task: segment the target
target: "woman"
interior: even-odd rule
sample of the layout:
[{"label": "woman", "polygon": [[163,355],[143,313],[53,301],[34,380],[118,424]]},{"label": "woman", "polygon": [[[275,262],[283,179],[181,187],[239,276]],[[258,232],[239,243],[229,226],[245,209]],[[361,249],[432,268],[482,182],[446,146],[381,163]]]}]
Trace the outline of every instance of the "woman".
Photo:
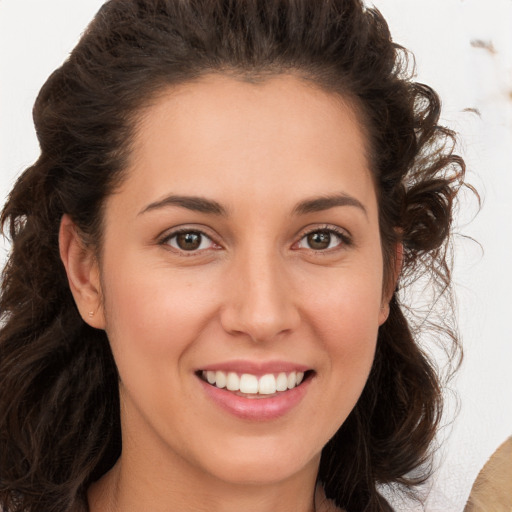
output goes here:
[{"label": "woman", "polygon": [[[427,478],[430,449],[441,412],[440,378],[414,338],[396,291],[418,277],[433,276],[432,290],[446,291],[451,280],[446,259],[453,203],[464,176],[464,163],[452,153],[453,133],[438,125],[439,100],[431,88],[411,81],[405,51],[392,42],[383,16],[355,0],[265,0],[112,0],[104,5],[67,61],[46,81],[33,110],[42,155],[17,181],[2,214],[2,224],[14,242],[2,281],[0,503],[6,511],[120,510],[317,511],[335,507],[349,511],[391,510],[378,486],[398,484],[408,491]],[[449,341],[448,351],[456,363],[458,346],[453,332],[439,325]]]}]

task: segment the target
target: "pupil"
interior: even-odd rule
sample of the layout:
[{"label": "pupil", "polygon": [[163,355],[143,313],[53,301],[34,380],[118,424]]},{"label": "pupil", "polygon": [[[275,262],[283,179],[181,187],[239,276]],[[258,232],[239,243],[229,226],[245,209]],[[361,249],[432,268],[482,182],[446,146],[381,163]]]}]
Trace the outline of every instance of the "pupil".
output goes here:
[{"label": "pupil", "polygon": [[177,245],[183,250],[189,251],[193,250],[198,249],[201,243],[201,233],[190,232],[188,233],[184,233],[178,234],[177,239]]},{"label": "pupil", "polygon": [[308,235],[308,242],[309,246],[313,249],[325,249],[329,247],[331,237],[329,232],[325,231],[318,231],[320,232],[315,232]]}]

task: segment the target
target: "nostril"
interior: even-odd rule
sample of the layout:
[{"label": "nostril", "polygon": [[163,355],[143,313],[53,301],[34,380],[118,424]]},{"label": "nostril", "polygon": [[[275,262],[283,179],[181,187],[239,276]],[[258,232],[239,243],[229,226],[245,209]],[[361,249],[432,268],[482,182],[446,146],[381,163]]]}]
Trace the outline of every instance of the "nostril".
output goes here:
[{"label": "nostril", "polygon": [[280,281],[279,276],[273,275],[270,283],[270,279],[259,276],[255,285],[254,278],[237,279],[229,301],[222,310],[220,316],[221,325],[226,332],[238,337],[245,335],[255,342],[261,343],[275,340],[279,336],[295,331],[300,324],[301,317],[290,286],[285,286]]}]

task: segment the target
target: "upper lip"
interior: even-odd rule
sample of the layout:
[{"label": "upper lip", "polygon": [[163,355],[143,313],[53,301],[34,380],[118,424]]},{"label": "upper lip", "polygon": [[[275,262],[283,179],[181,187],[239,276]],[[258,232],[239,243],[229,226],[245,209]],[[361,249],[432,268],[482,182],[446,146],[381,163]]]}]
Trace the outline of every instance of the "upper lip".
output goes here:
[{"label": "upper lip", "polygon": [[282,361],[276,360],[263,362],[243,360],[230,360],[206,365],[198,369],[198,371],[216,371],[233,372],[241,374],[264,375],[266,374],[297,371],[304,372],[311,370],[311,367],[301,364],[288,361]]}]

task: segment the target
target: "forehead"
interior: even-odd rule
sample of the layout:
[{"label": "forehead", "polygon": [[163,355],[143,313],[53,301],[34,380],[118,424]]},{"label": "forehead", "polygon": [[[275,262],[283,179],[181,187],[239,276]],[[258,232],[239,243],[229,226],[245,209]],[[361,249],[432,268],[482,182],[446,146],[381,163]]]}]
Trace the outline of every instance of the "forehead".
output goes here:
[{"label": "forehead", "polygon": [[334,187],[364,197],[373,186],[367,158],[366,135],[355,110],[348,101],[338,95],[327,93],[311,83],[291,75],[280,75],[258,83],[250,83],[227,76],[209,75],[198,81],[177,86],[163,91],[144,111],[138,122],[128,176],[134,188],[152,198],[169,192],[199,195],[217,194],[236,197],[242,186],[255,197],[275,194],[278,198],[285,189],[291,201],[301,199],[292,196],[326,194],[326,188]]}]

